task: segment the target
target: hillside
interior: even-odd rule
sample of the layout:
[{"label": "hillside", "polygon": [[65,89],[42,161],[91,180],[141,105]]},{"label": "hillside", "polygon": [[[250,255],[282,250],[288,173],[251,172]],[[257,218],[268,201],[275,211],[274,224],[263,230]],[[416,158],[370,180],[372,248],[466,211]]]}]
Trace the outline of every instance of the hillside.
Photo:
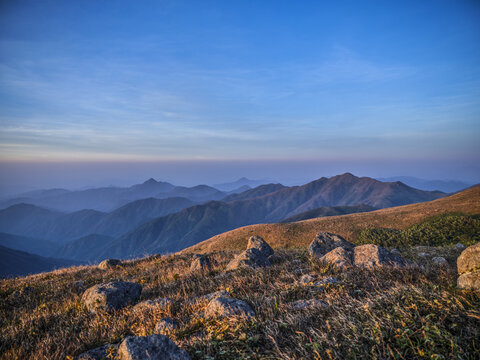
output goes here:
[{"label": "hillside", "polygon": [[367,205],[355,205],[351,206],[344,206],[322,207],[318,208],[307,211],[290,217],[283,220],[284,223],[301,221],[314,218],[330,216],[335,216],[348,214],[362,212],[366,212],[376,210],[375,208]]},{"label": "hillside", "polygon": [[244,247],[248,238],[253,235],[259,235],[275,247],[284,248],[295,248],[307,246],[318,231],[326,231],[339,234],[353,241],[361,230],[372,228],[386,228],[403,229],[422,220],[429,216],[450,212],[460,212],[466,214],[480,214],[480,185],[454,195],[444,198],[428,202],[384,209],[370,212],[314,219],[293,223],[265,224],[246,226],[218,235],[185,250],[187,252],[210,252],[218,250],[237,250]]},{"label": "hillside", "polygon": [[18,250],[32,253],[37,254],[43,256],[51,256],[54,252],[58,250],[58,245],[52,242],[41,239],[32,238],[14,235],[6,233],[0,233],[0,246],[2,246],[14,250]]},{"label": "hillside", "polygon": [[411,188],[401,183],[383,183],[370,178],[359,178],[348,173],[330,178],[322,178],[304,185],[284,188],[277,185],[281,189],[265,194],[261,191],[259,197],[249,198],[248,194],[257,190],[247,190],[247,199],[228,202],[211,201],[205,204],[191,207],[165,217],[159,218],[145,224],[119,238],[98,254],[92,255],[97,258],[118,257],[122,258],[139,256],[150,253],[161,253],[178,251],[220,233],[246,225],[262,223],[277,222],[296,214],[323,206],[332,206],[362,204],[380,207],[430,200],[446,195],[438,192],[426,192]]},{"label": "hillside", "polygon": [[12,249],[0,246],[0,277],[22,276],[42,272],[51,271],[55,269],[69,267],[80,264],[78,261],[43,257],[25,252]]}]

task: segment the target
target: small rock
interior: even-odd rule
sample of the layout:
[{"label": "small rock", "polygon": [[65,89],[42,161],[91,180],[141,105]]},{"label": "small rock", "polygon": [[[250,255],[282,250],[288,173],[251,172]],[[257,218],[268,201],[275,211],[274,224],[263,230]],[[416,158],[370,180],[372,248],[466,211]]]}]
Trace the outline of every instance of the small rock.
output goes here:
[{"label": "small rock", "polygon": [[315,257],[321,257],[332,250],[338,247],[342,247],[346,249],[354,249],[355,245],[347,241],[342,237],[338,235],[326,232],[319,232],[314,239],[310,245],[308,249],[310,256]]},{"label": "small rock", "polygon": [[418,256],[421,257],[426,257],[430,255],[430,254],[423,252],[418,253]]},{"label": "small rock", "polygon": [[143,301],[135,305],[133,309],[135,311],[152,311],[162,309],[166,309],[174,305],[174,301],[168,298],[158,298],[156,299]]},{"label": "small rock", "polygon": [[298,300],[292,303],[293,308],[298,310],[307,309],[321,308],[326,307],[325,303],[317,299],[312,299],[308,300]]},{"label": "small rock", "polygon": [[457,286],[460,288],[475,290],[480,291],[480,271],[476,271],[476,272],[467,273],[459,276],[457,280]]},{"label": "small rock", "polygon": [[120,266],[122,265],[122,261],[117,259],[107,259],[103,261],[98,265],[98,268],[103,269],[109,269],[117,267],[115,266]]},{"label": "small rock", "polygon": [[227,265],[226,270],[227,271],[233,270],[241,268],[252,268],[254,269],[260,267],[266,267],[271,266],[270,261],[258,250],[254,248],[246,250],[240,254],[236,257]]},{"label": "small rock", "polygon": [[401,253],[399,249],[394,248],[390,250],[391,253],[399,256],[401,255]]},{"label": "small rock", "polygon": [[262,238],[258,236],[253,236],[248,240],[247,249],[252,249],[252,248],[256,249],[261,252],[264,256],[268,258],[270,256],[274,254],[274,251],[266,241]]},{"label": "small rock", "polygon": [[101,360],[106,359],[115,358],[116,354],[118,350],[119,344],[108,344],[106,345],[89,350],[81,354],[74,359],[79,360]]},{"label": "small rock", "polygon": [[432,262],[437,265],[443,266],[447,266],[448,264],[447,260],[443,257],[434,257],[433,259],[432,257]]},{"label": "small rock", "polygon": [[210,293],[201,297],[203,299],[211,300],[218,297],[228,297],[230,293],[225,290],[220,290],[213,293]]},{"label": "small rock", "polygon": [[255,316],[255,312],[252,309],[246,302],[239,300],[231,298],[225,297],[219,297],[210,301],[206,308],[205,313],[205,317],[209,318],[216,317],[224,317],[228,318],[233,317],[251,317]]},{"label": "small rock", "polygon": [[199,255],[195,256],[194,257],[191,264],[190,269],[191,272],[206,272],[211,271],[212,268],[210,260],[207,256]]},{"label": "small rock", "polygon": [[463,251],[457,259],[457,263],[458,273],[461,274],[480,270],[480,243],[470,246]]},{"label": "small rock", "polygon": [[142,286],[136,283],[126,282],[110,282],[108,283],[98,284],[86,290],[82,297],[82,301],[88,309],[93,311],[98,310],[105,310],[107,311],[119,309],[138,300],[139,297],[142,290]]},{"label": "small rock", "polygon": [[306,274],[302,276],[299,281],[301,284],[305,284],[312,283],[315,279],[315,277],[311,275],[307,274]]},{"label": "small rock", "polygon": [[179,326],[178,322],[171,318],[164,318],[160,320],[159,321],[155,328],[155,332],[166,335],[170,333],[179,328]]},{"label": "small rock", "polygon": [[325,254],[320,260],[330,264],[340,269],[352,268],[353,264],[353,251],[342,247],[338,247]]},{"label": "small rock", "polygon": [[397,267],[404,267],[410,265],[410,263],[401,257],[393,254],[384,248],[376,245],[370,244],[355,247],[354,252],[354,265],[371,269],[382,266]]},{"label": "small rock", "polygon": [[130,336],[125,338],[119,346],[117,357],[120,360],[189,360],[191,359],[187,352],[181,349],[170,339],[167,336],[158,334],[147,336],[142,336],[136,337]]},{"label": "small rock", "polygon": [[305,271],[306,270],[302,268],[299,268],[295,269],[291,272],[294,274],[303,274]]},{"label": "small rock", "polygon": [[462,251],[467,247],[461,243],[457,243],[454,247],[455,250],[460,251]]}]

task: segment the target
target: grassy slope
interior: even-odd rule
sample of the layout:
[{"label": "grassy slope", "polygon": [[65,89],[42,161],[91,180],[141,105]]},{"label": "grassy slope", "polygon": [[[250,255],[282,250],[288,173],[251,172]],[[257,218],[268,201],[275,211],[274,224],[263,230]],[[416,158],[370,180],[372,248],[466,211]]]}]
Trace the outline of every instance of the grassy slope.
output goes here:
[{"label": "grassy slope", "polygon": [[357,235],[362,229],[377,228],[387,228],[404,229],[411,225],[419,222],[427,217],[449,212],[461,212],[465,214],[480,214],[480,185],[448,197],[428,202],[384,209],[366,213],[353,214],[324,218],[320,218],[285,224],[262,224],[243,227],[217,235],[205,241],[184,250],[187,253],[191,252],[204,253],[212,252],[218,249],[227,250],[240,250],[246,247],[247,239],[254,234],[262,237],[275,248],[299,248],[307,246],[319,231],[328,231],[341,235],[354,242]]},{"label": "grassy slope", "polygon": [[[222,274],[223,268],[232,257],[232,253],[220,252],[211,255],[214,267],[210,274],[189,273],[191,256],[181,254],[130,262],[123,268],[101,270],[95,267],[78,267],[22,278],[0,281],[0,359],[70,359],[82,352],[105,344],[118,342],[127,335],[142,336],[153,333],[157,321],[166,316],[176,318],[181,327],[169,336],[195,359],[326,359],[349,358],[406,359],[474,358],[480,349],[480,298],[478,293],[456,289],[455,250],[447,248],[450,267],[443,272],[425,262],[425,270],[380,270],[373,272],[361,270],[338,271],[308,258],[304,250],[281,250],[274,266],[264,270],[244,271]],[[143,284],[142,300],[168,296],[177,302],[175,306],[159,310],[134,312],[130,306],[112,313],[91,313],[81,304],[81,295],[86,288],[95,284],[112,280],[136,281]],[[207,320],[202,315],[207,303],[201,296],[220,289],[230,289],[232,297],[247,301],[257,313],[256,319],[248,321]],[[336,276],[343,284],[319,287],[298,284],[301,274],[298,268],[321,279]],[[291,308],[295,300],[319,299],[326,304],[325,308],[298,310]],[[32,287],[29,292],[21,291],[26,286]],[[76,281],[81,281],[85,284],[74,286]]]}]

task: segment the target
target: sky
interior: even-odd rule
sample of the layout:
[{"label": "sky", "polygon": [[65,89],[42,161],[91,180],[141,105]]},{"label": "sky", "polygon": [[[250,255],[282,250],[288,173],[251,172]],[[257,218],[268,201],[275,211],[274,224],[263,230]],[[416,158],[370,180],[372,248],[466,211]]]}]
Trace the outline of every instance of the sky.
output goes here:
[{"label": "sky", "polygon": [[0,187],[4,189],[59,186],[63,187],[134,181],[150,177],[186,184],[223,182],[242,176],[295,182],[351,171],[359,175],[382,177],[401,175],[480,182],[480,0],[383,1],[207,1],[3,0],[0,4]]}]

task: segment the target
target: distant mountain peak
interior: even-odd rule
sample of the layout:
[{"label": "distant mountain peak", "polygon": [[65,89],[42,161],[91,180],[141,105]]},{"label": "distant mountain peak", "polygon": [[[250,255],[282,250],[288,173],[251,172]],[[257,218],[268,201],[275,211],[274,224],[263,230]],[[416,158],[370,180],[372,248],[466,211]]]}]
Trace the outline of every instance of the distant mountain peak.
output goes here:
[{"label": "distant mountain peak", "polygon": [[155,184],[159,183],[155,180],[156,179],[151,178],[149,179],[142,184],[148,185]]}]

